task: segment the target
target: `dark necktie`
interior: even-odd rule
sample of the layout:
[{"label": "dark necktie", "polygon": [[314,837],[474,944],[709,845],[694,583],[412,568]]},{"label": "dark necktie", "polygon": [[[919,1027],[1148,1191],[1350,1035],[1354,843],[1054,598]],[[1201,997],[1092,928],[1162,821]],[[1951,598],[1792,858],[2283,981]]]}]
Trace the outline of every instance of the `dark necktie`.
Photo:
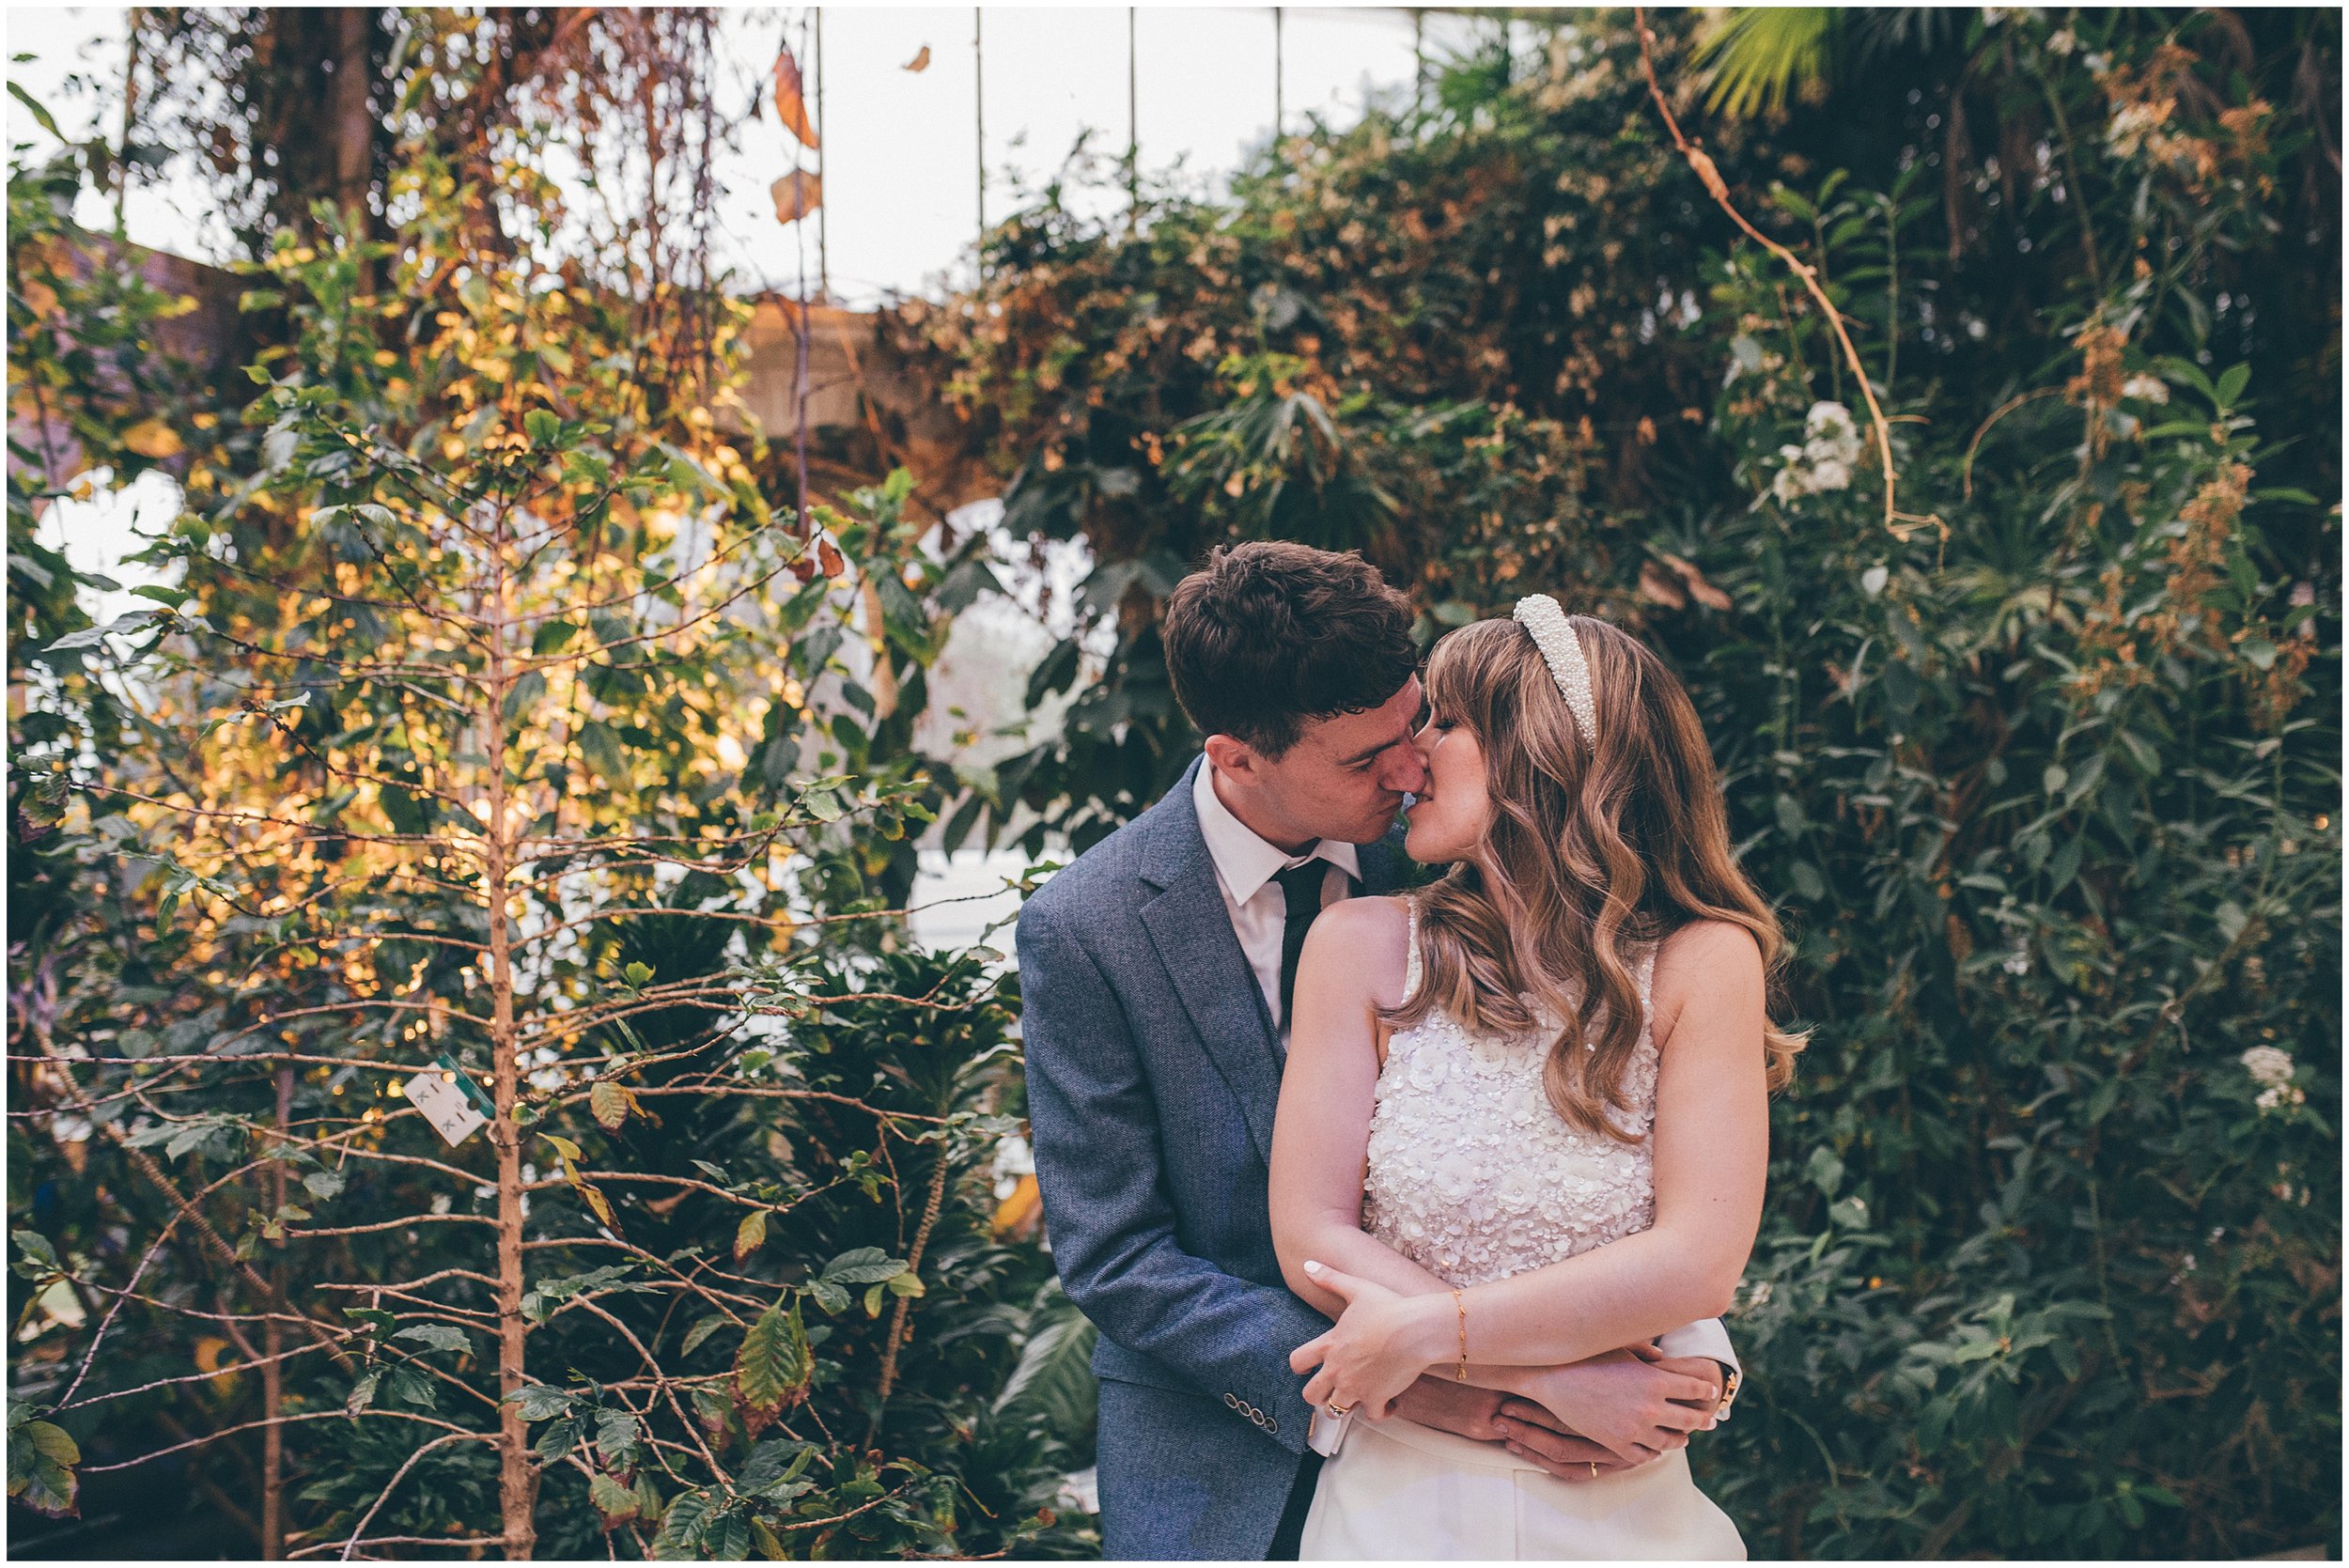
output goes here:
[{"label": "dark necktie", "polygon": [[1317,858],[1276,874],[1274,880],[1282,888],[1286,903],[1283,937],[1280,987],[1280,1012],[1275,1028],[1284,1028],[1290,1023],[1297,970],[1308,930],[1320,910],[1329,863]]}]

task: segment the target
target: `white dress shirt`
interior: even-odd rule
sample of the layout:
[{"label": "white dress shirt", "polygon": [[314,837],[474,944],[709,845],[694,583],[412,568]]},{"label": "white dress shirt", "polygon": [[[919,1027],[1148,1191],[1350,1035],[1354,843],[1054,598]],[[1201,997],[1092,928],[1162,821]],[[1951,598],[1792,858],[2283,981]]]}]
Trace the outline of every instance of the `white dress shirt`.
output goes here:
[{"label": "white dress shirt", "polygon": [[[1318,858],[1330,864],[1323,889],[1323,906],[1350,897],[1361,874],[1356,845],[1324,840],[1304,854],[1291,855],[1267,841],[1238,819],[1215,793],[1213,765],[1203,758],[1193,784],[1194,807],[1234,930],[1284,1044],[1288,1037],[1290,1020],[1280,1014],[1280,987],[1283,942],[1286,917],[1285,898],[1273,877],[1279,873]],[[1724,1327],[1716,1318],[1672,1329],[1656,1342],[1668,1357],[1708,1357],[1734,1370],[1738,1364]],[[1309,1412],[1308,1447],[1325,1456],[1336,1453],[1351,1417],[1332,1419],[1317,1407]]]},{"label": "white dress shirt", "polygon": [[1283,946],[1287,912],[1284,895],[1273,879],[1278,873],[1320,859],[1330,866],[1323,885],[1322,907],[1350,896],[1360,876],[1358,849],[1353,844],[1323,840],[1305,853],[1292,856],[1262,838],[1230,812],[1215,790],[1213,766],[1203,758],[1193,787],[1195,812],[1217,875],[1219,887],[1237,936],[1283,1041],[1288,1037],[1289,1020],[1282,1016],[1280,1001]]}]

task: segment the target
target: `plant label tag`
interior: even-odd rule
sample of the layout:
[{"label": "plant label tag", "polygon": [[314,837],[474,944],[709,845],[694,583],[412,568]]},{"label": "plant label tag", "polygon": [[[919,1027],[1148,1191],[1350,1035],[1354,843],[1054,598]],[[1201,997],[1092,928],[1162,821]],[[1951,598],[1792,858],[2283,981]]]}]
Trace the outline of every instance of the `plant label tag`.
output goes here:
[{"label": "plant label tag", "polygon": [[426,1069],[406,1081],[405,1094],[451,1148],[459,1145],[488,1123],[457,1080],[463,1075],[445,1067]]}]

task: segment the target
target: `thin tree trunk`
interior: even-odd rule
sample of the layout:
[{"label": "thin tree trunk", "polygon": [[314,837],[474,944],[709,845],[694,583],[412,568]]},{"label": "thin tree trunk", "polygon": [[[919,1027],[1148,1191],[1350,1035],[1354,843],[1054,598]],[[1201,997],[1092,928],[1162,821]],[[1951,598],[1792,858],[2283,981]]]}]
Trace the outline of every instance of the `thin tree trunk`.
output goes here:
[{"label": "thin tree trunk", "polygon": [[503,708],[510,683],[506,665],[508,519],[501,515],[493,537],[489,611],[487,687],[481,711],[480,753],[488,761],[488,817],[484,833],[492,1020],[495,1119],[490,1130],[496,1152],[500,1416],[500,1493],[507,1559],[527,1560],[535,1555],[535,1475],[530,1466],[528,1434],[514,1398],[525,1381],[526,1325],[520,1309],[522,1295],[523,1189],[521,1154],[521,1129],[513,1117],[519,1091],[514,986],[508,934],[507,876],[514,837],[506,815]]},{"label": "thin tree trunk", "polygon": [[367,197],[373,171],[375,127],[369,107],[372,82],[371,52],[374,14],[368,8],[345,8],[339,10],[331,115],[334,149],[334,199],[349,227],[362,237],[368,227]]},{"label": "thin tree trunk", "polygon": [[[262,1559],[274,1561],[284,1557],[283,1430],[278,1421],[283,1402],[283,1325],[273,1314],[263,1325],[265,1360],[262,1370],[264,1416],[269,1424],[263,1428],[263,1487],[260,1544]],[[288,1063],[279,1065],[276,1081],[276,1126],[281,1147],[289,1126],[293,1085],[293,1067]],[[282,1212],[287,1201],[287,1163],[281,1158],[273,1162],[274,1210]],[[286,1292],[286,1273],[282,1238],[276,1245],[280,1254],[272,1266],[272,1284],[281,1299]]]}]

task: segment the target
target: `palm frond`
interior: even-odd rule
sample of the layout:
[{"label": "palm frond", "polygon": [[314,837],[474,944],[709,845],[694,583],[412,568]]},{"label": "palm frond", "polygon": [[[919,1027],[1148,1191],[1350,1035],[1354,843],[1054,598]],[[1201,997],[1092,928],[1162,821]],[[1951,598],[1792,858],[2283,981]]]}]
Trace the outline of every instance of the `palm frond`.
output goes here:
[{"label": "palm frond", "polygon": [[1698,37],[1692,53],[1696,64],[1712,68],[1713,77],[1707,109],[1741,118],[1761,110],[1775,112],[1783,108],[1791,89],[1824,80],[1841,12],[1834,8],[1742,8],[1729,11]]}]

